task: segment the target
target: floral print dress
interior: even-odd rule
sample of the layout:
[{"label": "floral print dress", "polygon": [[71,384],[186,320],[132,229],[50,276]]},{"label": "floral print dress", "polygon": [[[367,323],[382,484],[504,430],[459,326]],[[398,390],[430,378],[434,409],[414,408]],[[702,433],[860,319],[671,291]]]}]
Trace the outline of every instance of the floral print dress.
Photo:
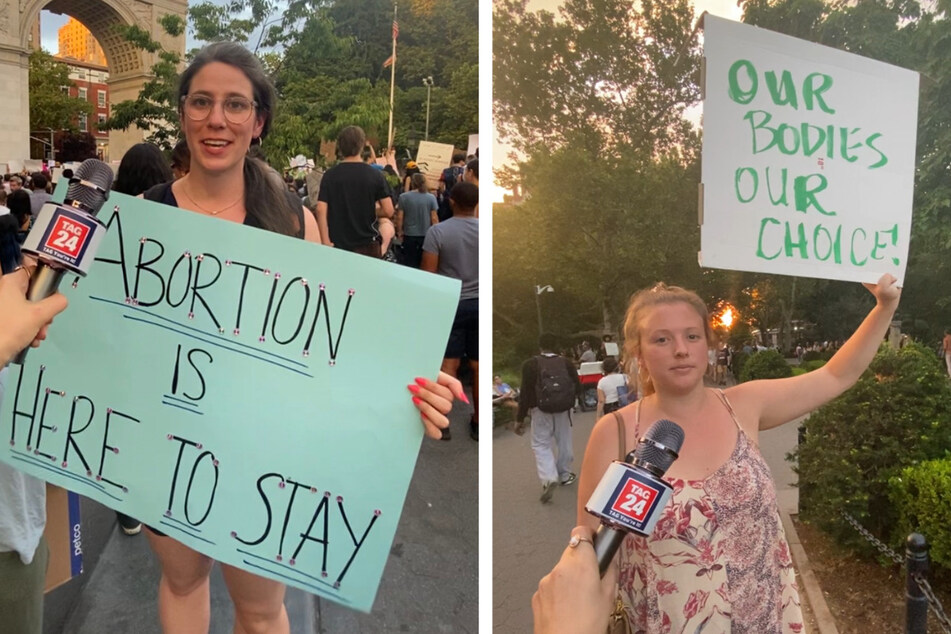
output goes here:
[{"label": "floral print dress", "polygon": [[[746,436],[724,394],[717,392],[738,428],[737,442],[730,458],[718,470],[703,480],[666,479],[673,487],[673,495],[649,538],[631,535],[625,539],[619,553],[619,590],[635,634],[725,633],[740,634],[780,634],[804,632],[802,615],[793,566],[783,530],[771,474],[756,445]],[[638,405],[636,429],[639,425],[640,409]]]}]

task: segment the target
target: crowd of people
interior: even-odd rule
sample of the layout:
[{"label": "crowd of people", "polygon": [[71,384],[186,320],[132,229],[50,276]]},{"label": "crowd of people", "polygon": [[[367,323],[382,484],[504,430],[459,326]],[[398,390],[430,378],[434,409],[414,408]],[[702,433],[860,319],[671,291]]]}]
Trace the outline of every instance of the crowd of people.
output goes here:
[{"label": "crowd of people", "polygon": [[[435,222],[412,195],[394,206],[383,173],[360,159],[366,138],[360,127],[345,127],[337,141],[344,158],[324,175],[313,210],[304,206],[300,195],[287,189],[280,174],[253,155],[270,128],[277,95],[256,57],[240,45],[222,41],[201,49],[181,75],[178,98],[182,138],[169,160],[155,146],[145,143],[134,146],[122,158],[114,184],[114,190],[229,222],[235,222],[379,259],[384,254],[379,220],[391,218],[398,210],[397,227],[403,236],[422,237],[420,269],[461,279],[463,290],[442,368],[454,372],[465,358],[477,373],[478,221],[477,159],[458,182],[444,182],[449,214]],[[0,608],[4,631],[32,634],[41,633],[43,587],[48,548],[42,535],[45,522],[45,488],[41,482],[0,462]],[[24,347],[42,341],[52,317],[66,308],[66,300],[59,294],[34,304],[24,299],[32,263],[23,260],[18,248],[43,202],[49,200],[48,179],[38,172],[27,179],[33,194],[25,192],[20,174],[3,179],[7,206],[0,209],[0,227],[11,226],[0,238],[4,275],[0,281],[0,368]],[[209,589],[210,558],[146,525],[148,539],[161,567],[158,589],[159,616],[163,632],[208,632],[210,616]],[[235,607],[235,631],[289,633],[290,627],[283,601],[284,584],[223,564],[223,577]],[[469,403],[460,381],[443,371],[436,380],[415,378],[408,387],[427,436],[447,439],[448,415],[455,398]],[[139,531],[138,521],[120,516],[121,527],[131,535]],[[478,439],[477,414],[473,413],[469,434]]]}]

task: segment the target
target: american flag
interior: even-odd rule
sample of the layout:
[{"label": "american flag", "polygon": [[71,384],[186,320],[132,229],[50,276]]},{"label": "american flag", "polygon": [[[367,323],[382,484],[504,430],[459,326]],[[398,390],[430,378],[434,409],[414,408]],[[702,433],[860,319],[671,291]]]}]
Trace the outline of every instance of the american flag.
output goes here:
[{"label": "american flag", "polygon": [[396,40],[398,36],[399,30],[398,23],[396,19],[395,18],[392,24],[392,36],[394,40]]}]

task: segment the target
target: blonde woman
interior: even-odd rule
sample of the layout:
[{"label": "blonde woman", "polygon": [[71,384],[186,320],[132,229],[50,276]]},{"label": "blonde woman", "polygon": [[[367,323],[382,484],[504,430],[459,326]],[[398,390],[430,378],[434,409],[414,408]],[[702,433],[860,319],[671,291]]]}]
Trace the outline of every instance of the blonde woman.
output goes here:
[{"label": "blonde woman", "polygon": [[[643,398],[600,420],[591,434],[580,475],[577,523],[595,528],[598,521],[583,508],[609,463],[635,447],[638,439],[655,420],[666,418],[679,424],[686,433],[682,451],[665,476],[675,491],[650,537],[627,536],[618,554],[619,590],[634,631],[650,633],[690,631],[780,633],[801,632],[802,618],[793,568],[781,523],[770,471],[757,447],[759,432],[786,423],[821,406],[851,387],[870,363],[884,337],[899,301],[900,291],[893,276],[886,273],[876,285],[866,285],[877,303],[850,339],[822,369],[787,379],[752,381],[722,390],[706,388],[703,382],[711,333],[706,305],[694,293],[661,284],[636,294],[629,305],[624,326],[626,355],[638,359]],[[619,425],[623,427],[626,445],[619,448]]]}]

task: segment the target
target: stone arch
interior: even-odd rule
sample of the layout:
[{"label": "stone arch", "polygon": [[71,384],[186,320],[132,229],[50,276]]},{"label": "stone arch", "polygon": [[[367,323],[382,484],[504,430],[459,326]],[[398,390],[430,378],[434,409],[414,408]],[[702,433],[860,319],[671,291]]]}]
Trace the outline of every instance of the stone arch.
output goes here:
[{"label": "stone arch", "polygon": [[[150,69],[156,60],[156,56],[136,48],[122,38],[113,27],[118,24],[136,25],[152,34],[167,49],[184,53],[184,36],[173,38],[167,35],[159,24],[159,19],[166,14],[175,14],[184,18],[187,11],[187,0],[19,0],[18,16],[11,11],[11,5],[16,6],[18,0],[0,0],[0,24],[16,24],[16,28],[0,28],[0,81],[9,80],[12,75],[19,76],[20,95],[0,95],[0,110],[13,113],[12,121],[6,125],[0,122],[0,161],[28,157],[29,149],[28,44],[30,28],[39,12],[44,9],[72,17],[83,23],[98,40],[105,54],[109,70],[110,102],[114,103],[137,98],[143,85],[149,78]],[[124,131],[110,131],[109,136],[110,153],[113,158],[122,156],[127,148],[143,139],[145,131],[135,128]],[[19,20],[4,20],[4,14]]]}]

